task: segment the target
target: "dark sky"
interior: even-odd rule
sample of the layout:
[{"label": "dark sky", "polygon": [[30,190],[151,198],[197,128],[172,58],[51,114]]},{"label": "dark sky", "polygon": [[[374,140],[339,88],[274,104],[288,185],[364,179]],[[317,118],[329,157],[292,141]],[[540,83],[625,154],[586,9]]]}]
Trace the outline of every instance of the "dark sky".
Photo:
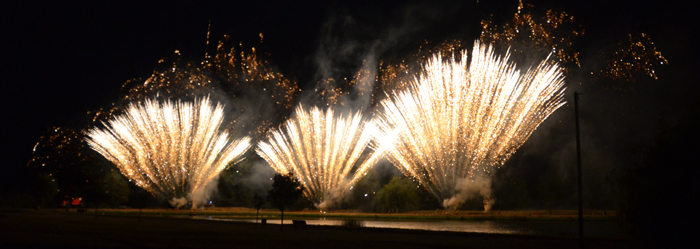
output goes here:
[{"label": "dark sky", "polygon": [[[493,13],[497,23],[507,20],[515,11],[517,1],[472,0],[434,3],[430,1],[300,1],[237,1],[173,3],[164,0],[156,3],[126,2],[55,3],[29,2],[0,4],[2,44],[0,54],[2,61],[0,79],[2,86],[2,127],[0,164],[2,179],[11,179],[13,174],[20,172],[31,157],[32,147],[48,127],[63,126],[80,129],[86,112],[109,104],[119,98],[119,88],[128,79],[149,76],[160,58],[170,56],[177,48],[187,60],[200,61],[205,52],[207,25],[211,21],[211,41],[216,41],[226,33],[246,44],[257,45],[259,32],[264,34],[263,52],[270,53],[272,62],[284,75],[298,80],[304,90],[314,83],[316,72],[314,54],[322,40],[330,34],[360,43],[381,39],[387,31],[397,27],[410,29],[394,44],[382,50],[386,56],[399,56],[406,51],[412,51],[425,39],[438,43],[448,38],[474,39],[479,37],[479,20]],[[630,33],[644,32],[650,35],[659,49],[670,62],[670,66],[658,69],[659,81],[643,80],[632,86],[626,97],[616,100],[634,112],[629,120],[622,117],[619,125],[610,124],[618,129],[630,123],[647,121],[653,126],[658,119],[682,113],[698,95],[696,46],[691,38],[697,31],[691,5],[664,1],[610,1],[594,0],[571,4],[554,1],[531,1],[540,14],[550,8],[572,14],[586,30],[586,41],[592,45],[580,48],[588,52],[607,49]],[[324,24],[351,16],[355,23],[349,30],[329,30]],[[590,106],[604,112],[607,108],[603,99],[591,94],[589,100],[599,102]],[[652,136],[655,129],[649,128],[627,136]],[[591,117],[590,125],[604,124]],[[569,82],[569,89],[576,90],[575,82]],[[614,93],[606,97],[619,96]]]}]

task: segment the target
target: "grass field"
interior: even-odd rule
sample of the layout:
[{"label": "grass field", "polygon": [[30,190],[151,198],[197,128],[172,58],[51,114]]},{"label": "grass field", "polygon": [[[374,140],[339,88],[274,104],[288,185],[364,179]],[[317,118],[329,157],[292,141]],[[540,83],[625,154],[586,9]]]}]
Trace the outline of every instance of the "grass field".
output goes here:
[{"label": "grass field", "polygon": [[[72,211],[49,209],[45,210],[0,210],[0,248],[364,248],[531,248],[578,248],[579,244],[577,239],[536,236],[479,234],[475,233],[440,232],[377,228],[330,226],[310,226],[304,230],[295,230],[288,225],[282,233],[278,224],[268,224],[263,228],[260,224],[232,222],[221,222],[208,220],[186,219],[190,211],[155,210],[144,210],[144,215],[139,219],[137,210],[98,210],[97,216],[93,213],[79,213]],[[620,239],[588,239],[584,242],[587,248],[635,248],[640,247],[632,241]],[[205,210],[222,215],[251,215],[250,209]],[[410,217],[432,216],[421,212],[394,215],[383,215],[382,217],[399,217],[404,220]],[[329,215],[340,215],[344,217],[371,217],[366,214],[334,213]],[[294,211],[293,216],[305,217],[316,214]],[[531,214],[537,216],[539,211],[520,211],[520,215]],[[457,217],[466,217],[473,214],[449,214]],[[272,215],[273,210],[265,210],[265,215]]]}]

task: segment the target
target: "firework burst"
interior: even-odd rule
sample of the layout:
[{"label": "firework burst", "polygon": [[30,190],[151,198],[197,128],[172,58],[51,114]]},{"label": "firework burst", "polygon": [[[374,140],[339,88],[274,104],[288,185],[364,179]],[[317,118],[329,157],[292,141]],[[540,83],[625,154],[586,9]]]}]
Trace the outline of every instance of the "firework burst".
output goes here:
[{"label": "firework burst", "polygon": [[331,107],[324,111],[316,107],[307,111],[300,105],[296,110],[296,116],[286,122],[281,129],[271,131],[267,142],[260,142],[256,151],[264,159],[280,174],[294,173],[305,187],[305,196],[315,202],[319,208],[324,209],[330,207],[342,196],[345,191],[362,177],[380,157],[381,152],[368,149],[377,131],[374,122],[365,120],[359,112],[349,115],[337,115]]},{"label": "firework burst", "polygon": [[251,146],[249,137],[231,140],[227,131],[220,132],[224,117],[224,107],[220,104],[213,106],[207,97],[191,103],[178,101],[174,103],[169,100],[161,103],[154,99],[148,99],[142,103],[131,103],[123,115],[118,116],[104,124],[106,128],[89,130],[87,142],[89,146],[115,164],[126,177],[155,196],[165,200],[186,199],[192,202],[193,207],[205,200],[201,199],[207,185],[231,162],[242,155]]},{"label": "firework burst", "polygon": [[457,193],[457,182],[483,174],[489,174],[493,168],[502,165],[528,138],[537,127],[552,113],[563,104],[564,83],[561,68],[547,59],[534,68],[522,74],[510,60],[508,52],[504,57],[495,55],[492,47],[476,42],[467,68],[467,53],[463,52],[460,59],[452,58],[443,62],[442,56],[437,54],[425,64],[419,76],[409,83],[408,90],[394,93],[381,102],[382,111],[378,113],[379,119],[378,125],[385,135],[384,141],[394,140],[393,145],[386,148],[386,155],[404,174],[415,179],[441,201],[454,197]]}]

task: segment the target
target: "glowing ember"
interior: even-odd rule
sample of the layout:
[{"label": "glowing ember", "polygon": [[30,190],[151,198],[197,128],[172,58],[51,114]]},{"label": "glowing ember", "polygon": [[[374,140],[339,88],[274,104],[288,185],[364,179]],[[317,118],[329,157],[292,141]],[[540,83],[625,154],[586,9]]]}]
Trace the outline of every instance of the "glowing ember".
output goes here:
[{"label": "glowing ember", "polygon": [[201,199],[206,187],[231,162],[242,155],[250,147],[250,139],[246,137],[232,141],[227,131],[219,132],[224,118],[224,107],[218,103],[214,108],[207,97],[194,103],[165,101],[161,103],[154,99],[149,99],[140,104],[131,103],[125,113],[104,124],[106,129],[94,129],[89,131],[87,141],[91,148],[98,152],[114,163],[125,176],[157,197],[167,200],[181,200],[185,198],[193,203],[193,208],[207,200]]},{"label": "glowing ember", "polygon": [[[511,21],[501,26],[497,25],[490,19],[481,20],[482,33],[480,38],[481,42],[510,47],[512,51],[531,55],[534,51],[548,53],[552,51],[561,64],[579,68],[582,66],[579,60],[579,52],[574,49],[577,38],[583,36],[586,31],[574,21],[574,17],[568,13],[551,10],[547,10],[545,15],[539,18],[533,13],[534,5],[524,4],[520,0],[517,11]],[[618,42],[619,49],[610,55],[603,54],[607,61],[603,68],[596,68],[590,72],[596,79],[607,78],[627,82],[635,82],[638,73],[642,73],[654,79],[658,79],[654,67],[658,65],[668,64],[667,59],[663,57],[647,34],[641,32],[640,36],[629,34],[628,39]],[[566,74],[572,68],[563,68]]]},{"label": "glowing ember", "polygon": [[377,132],[377,128],[372,121],[364,120],[360,112],[350,115],[336,115],[331,107],[325,111],[315,107],[308,112],[300,105],[296,110],[296,116],[286,122],[281,129],[271,131],[267,142],[260,142],[256,151],[264,159],[279,173],[286,174],[290,172],[297,176],[305,187],[305,196],[314,201],[319,208],[324,209],[332,206],[345,191],[363,176],[380,157],[381,153],[368,151],[368,147]]},{"label": "glowing ember", "polygon": [[[562,64],[581,67],[579,59],[579,53],[572,48],[574,41],[585,33],[584,29],[574,22],[574,17],[564,12],[560,12],[552,10],[547,10],[546,14],[539,18],[535,15],[531,13],[535,6],[528,4],[524,4],[520,0],[517,10],[510,22],[501,26],[495,25],[491,19],[481,21],[482,31],[480,38],[481,42],[507,46],[511,48],[514,52],[521,53],[531,54],[535,51],[547,54],[552,52]],[[569,69],[565,68],[561,69],[565,71]]]},{"label": "glowing ember", "polygon": [[654,79],[658,79],[653,66],[668,64],[668,62],[656,48],[656,47],[647,34],[641,33],[640,37],[629,35],[629,40],[618,42],[619,50],[614,53],[611,59],[608,60],[608,64],[598,72],[598,76],[602,78],[607,78],[630,82],[634,82],[638,73],[643,73]]},{"label": "glowing ember", "polygon": [[548,58],[537,67],[522,74],[513,63],[509,63],[509,53],[502,57],[494,55],[492,47],[475,42],[470,64],[467,68],[467,53],[463,52],[460,59],[452,58],[444,63],[441,54],[435,55],[424,67],[419,76],[410,82],[408,90],[394,93],[381,102],[382,111],[378,113],[380,121],[378,125],[385,135],[384,141],[394,140],[393,146],[386,147],[388,158],[406,175],[416,179],[448,207],[447,200],[459,194],[458,184],[466,179],[471,179],[482,174],[489,174],[493,168],[502,165],[528,138],[537,127],[552,113],[563,104],[564,83],[561,69]]},{"label": "glowing ember", "polygon": [[[270,129],[285,120],[300,90],[296,82],[287,78],[282,74],[263,56],[258,56],[255,47],[246,48],[240,43],[235,43],[231,36],[226,35],[219,42],[213,55],[207,53],[201,62],[196,62],[185,60],[178,50],[172,58],[164,58],[159,61],[159,66],[147,80],[134,79],[127,81],[122,87],[122,91],[127,92],[123,99],[127,101],[137,101],[156,96],[188,99],[208,93],[223,94],[229,98],[230,106],[236,106],[227,111],[237,118],[224,126],[229,127],[238,127],[240,132],[245,132],[256,140]],[[95,115],[104,114],[108,111],[99,110]]]},{"label": "glowing ember", "polygon": [[83,142],[81,134],[72,129],[61,127],[50,127],[40,138],[33,148],[33,155],[32,159],[28,161],[27,166],[34,169],[41,169],[51,174],[57,174],[64,170],[73,170],[80,169],[80,164],[85,164],[88,159],[86,155],[83,155],[86,144]]}]

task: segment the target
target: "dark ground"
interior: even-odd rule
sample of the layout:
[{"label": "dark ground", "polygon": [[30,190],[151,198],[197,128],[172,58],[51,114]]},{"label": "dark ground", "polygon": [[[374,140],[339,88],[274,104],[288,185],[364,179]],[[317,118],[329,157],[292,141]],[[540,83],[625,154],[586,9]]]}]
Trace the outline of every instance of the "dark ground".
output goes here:
[{"label": "dark ground", "polygon": [[[134,217],[95,216],[91,214],[68,213],[58,210],[5,210],[0,213],[0,248],[361,248],[365,249],[374,248],[388,249],[393,248],[578,248],[578,239],[511,235],[494,235],[446,232],[437,232],[391,229],[310,226],[305,230],[293,230],[292,226],[285,226],[285,231],[281,232],[278,225],[268,225],[263,228],[257,224],[153,217],[143,217],[140,222]],[[619,240],[587,239],[586,248],[637,248],[641,246],[631,241]]]}]

